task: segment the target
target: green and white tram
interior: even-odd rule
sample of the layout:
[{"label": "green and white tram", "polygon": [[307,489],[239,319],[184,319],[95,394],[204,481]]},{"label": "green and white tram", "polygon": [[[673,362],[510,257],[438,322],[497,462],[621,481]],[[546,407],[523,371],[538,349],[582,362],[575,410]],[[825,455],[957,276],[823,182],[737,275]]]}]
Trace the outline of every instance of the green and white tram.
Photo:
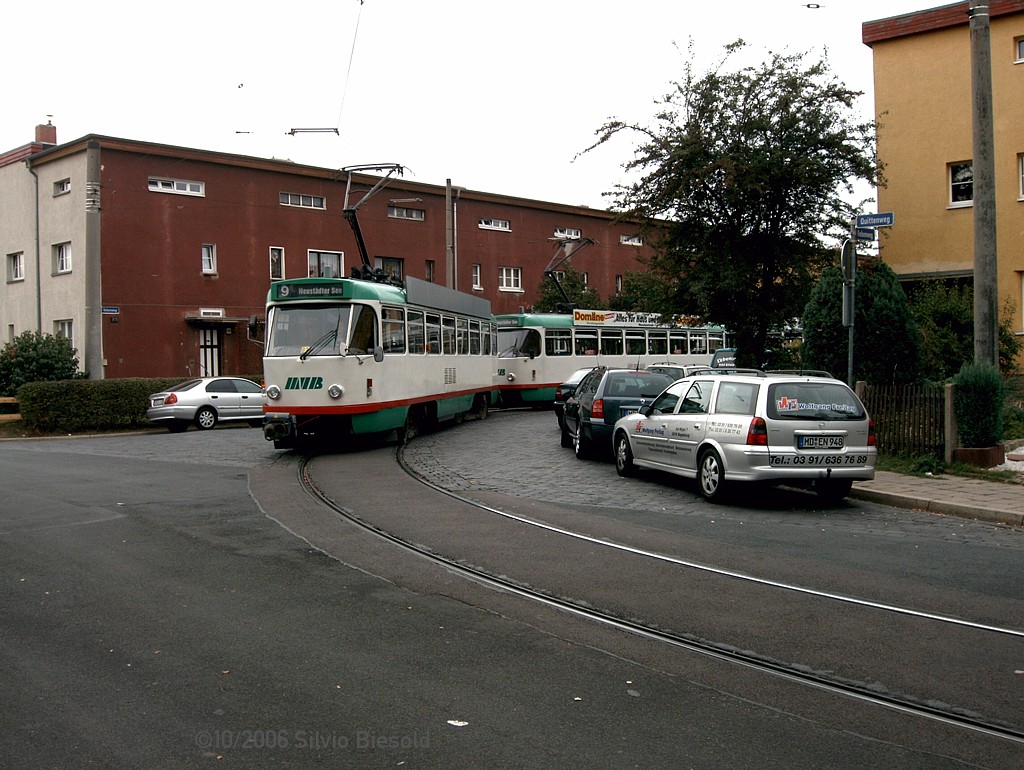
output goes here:
[{"label": "green and white tram", "polygon": [[407,439],[423,426],[446,420],[459,420],[469,415],[485,418],[490,404],[495,367],[496,332],[489,301],[409,277],[402,286],[354,278],[303,278],[273,282],[268,293],[264,358],[265,405],[264,436],[279,448],[290,448],[312,438],[335,438],[396,430]]},{"label": "green and white tram", "polygon": [[498,366],[495,385],[499,389],[502,406],[548,405],[553,402],[556,387],[577,370],[589,366],[634,367],[639,368],[658,363],[671,363],[679,365],[709,365],[715,351],[727,345],[727,334],[721,326],[662,325],[658,314],[615,311],[574,309],[571,314],[521,313],[495,316],[498,329]]}]

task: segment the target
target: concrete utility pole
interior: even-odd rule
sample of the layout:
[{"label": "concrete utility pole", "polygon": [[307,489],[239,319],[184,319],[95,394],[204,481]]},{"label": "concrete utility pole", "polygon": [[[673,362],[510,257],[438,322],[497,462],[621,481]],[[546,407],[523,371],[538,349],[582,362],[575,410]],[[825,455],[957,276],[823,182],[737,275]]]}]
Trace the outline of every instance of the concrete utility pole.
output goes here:
[{"label": "concrete utility pole", "polygon": [[973,106],[973,161],[974,273],[974,335],[975,363],[998,365],[998,294],[994,141],[992,105],[992,83],[989,9],[987,0],[970,0],[969,14],[970,18]]}]

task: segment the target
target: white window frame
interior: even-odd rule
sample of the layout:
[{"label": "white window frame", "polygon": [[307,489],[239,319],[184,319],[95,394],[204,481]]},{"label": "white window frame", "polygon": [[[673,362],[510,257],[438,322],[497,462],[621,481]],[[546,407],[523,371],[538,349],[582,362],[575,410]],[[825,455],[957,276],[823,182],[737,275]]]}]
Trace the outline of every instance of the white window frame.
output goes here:
[{"label": "white window frame", "polygon": [[71,242],[61,242],[53,245],[53,274],[58,275],[67,274],[72,272],[73,265],[72,258],[72,249]]},{"label": "white window frame", "polygon": [[558,238],[575,240],[582,238],[582,232],[579,228],[556,227],[554,233],[554,237]]},{"label": "white window frame", "polygon": [[643,241],[641,237],[637,235],[620,235],[619,241],[620,245],[639,246],[643,246]]},{"label": "white window frame", "polygon": [[615,277],[615,292],[617,295],[621,295],[623,291],[624,285],[624,279],[622,274],[616,274]]},{"label": "white window frame", "polygon": [[74,347],[74,339],[73,334],[74,328],[72,319],[61,319],[59,320],[55,320],[53,325],[54,331],[54,336],[67,338],[72,347]]},{"label": "white window frame", "polygon": [[213,275],[217,274],[217,261],[216,244],[210,243],[205,243],[201,245],[201,270],[203,275]]},{"label": "white window frame", "polygon": [[1014,64],[1024,64],[1024,36],[1018,36],[1013,39],[1014,49]]},{"label": "white window frame", "polygon": [[[283,280],[285,276],[285,251],[284,247],[272,246],[269,249],[269,276],[271,281],[279,280]],[[275,276],[275,261],[277,266],[277,273]]]},{"label": "white window frame", "polygon": [[1018,176],[1019,188],[1018,201],[1024,201],[1024,153],[1018,155]]},{"label": "white window frame", "polygon": [[184,195],[198,197],[205,197],[205,183],[200,181],[157,177],[150,177],[148,181],[148,187],[149,191],[162,193]]},{"label": "white window frame", "polygon": [[499,266],[499,275],[498,290],[505,292],[523,293],[522,282],[522,267]]},{"label": "white window frame", "polygon": [[505,220],[492,218],[483,217],[478,219],[478,226],[480,229],[500,231],[511,232],[511,224],[509,220]]},{"label": "white window frame", "polygon": [[[947,188],[948,192],[949,208],[960,208],[973,206],[973,164],[971,160],[954,162],[947,165]],[[958,182],[954,180],[954,174],[956,169],[962,169],[967,167],[971,167],[971,178],[970,183],[971,195],[971,199],[955,200],[954,195],[954,185],[958,185],[962,186],[968,183],[963,181]]]},{"label": "white window frame", "polygon": [[[333,278],[338,278],[343,277],[344,265],[344,252],[331,251],[316,249],[309,249],[307,252],[307,272],[309,277],[324,277],[323,273],[326,261],[331,266],[337,265],[337,273],[329,276]],[[314,259],[316,268],[314,272],[309,272],[309,268],[313,263]]]},{"label": "white window frame", "polygon": [[19,282],[25,280],[24,261],[24,252],[15,252],[7,255],[7,282]]},{"label": "white window frame", "polygon": [[324,196],[297,193],[281,192],[279,196],[280,205],[290,207],[307,208],[319,210],[326,210],[326,200]]},{"label": "white window frame", "polygon": [[53,197],[69,194],[71,191],[71,178],[64,178],[53,183]]},{"label": "white window frame", "polygon": [[482,279],[482,265],[479,263],[473,263],[472,268],[472,288],[475,290],[483,290]]},{"label": "white window frame", "polygon": [[426,210],[420,209],[388,205],[387,216],[390,218],[402,219],[416,221],[425,221]]}]

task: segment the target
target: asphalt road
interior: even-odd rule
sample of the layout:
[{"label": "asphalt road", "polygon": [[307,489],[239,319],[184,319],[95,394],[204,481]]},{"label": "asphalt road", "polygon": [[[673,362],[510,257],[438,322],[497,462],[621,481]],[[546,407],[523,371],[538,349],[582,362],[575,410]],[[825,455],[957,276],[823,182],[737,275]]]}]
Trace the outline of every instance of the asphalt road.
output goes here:
[{"label": "asphalt road", "polygon": [[[1012,754],[999,747],[886,713],[882,732],[859,729],[876,719],[871,709],[662,649],[471,584],[338,525],[298,489],[296,456],[274,450],[255,429],[235,428],[215,431],[0,443],[0,578],[5,586],[0,604],[0,766],[7,767],[664,767],[966,767],[1011,767]],[[806,547],[799,539],[841,541],[824,549],[828,557],[842,558],[843,544],[891,525],[906,551],[920,545],[960,552],[961,578],[980,554],[987,559],[964,595],[992,592],[995,576],[1019,574],[1020,545],[1002,530],[959,521],[959,532],[868,505],[821,512],[784,498],[755,507],[709,510],[684,488],[647,480],[619,484],[611,466],[588,465],[584,483],[552,475],[552,462],[577,462],[568,451],[547,460],[524,451],[523,442],[539,431],[550,415],[526,414],[511,437],[507,415],[416,439],[409,453],[422,472],[528,508],[538,503],[619,524],[642,513],[654,528],[685,525],[711,537],[742,561]],[[335,455],[316,461],[314,472],[348,508],[423,516],[453,509],[453,501],[423,490],[393,465],[391,447]],[[907,560],[908,569],[939,592],[949,584],[948,571]],[[883,570],[895,553],[875,557]]]}]

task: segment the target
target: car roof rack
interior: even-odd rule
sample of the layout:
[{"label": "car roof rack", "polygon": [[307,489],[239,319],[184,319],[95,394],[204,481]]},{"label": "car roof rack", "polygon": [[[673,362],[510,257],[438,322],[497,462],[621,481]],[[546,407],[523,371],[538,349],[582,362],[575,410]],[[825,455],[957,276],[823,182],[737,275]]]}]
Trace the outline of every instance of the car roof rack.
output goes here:
[{"label": "car roof rack", "polygon": [[830,372],[824,370],[806,369],[782,369],[780,370],[768,370],[768,374],[794,375],[801,376],[810,376],[823,377],[831,379],[836,379]]}]

